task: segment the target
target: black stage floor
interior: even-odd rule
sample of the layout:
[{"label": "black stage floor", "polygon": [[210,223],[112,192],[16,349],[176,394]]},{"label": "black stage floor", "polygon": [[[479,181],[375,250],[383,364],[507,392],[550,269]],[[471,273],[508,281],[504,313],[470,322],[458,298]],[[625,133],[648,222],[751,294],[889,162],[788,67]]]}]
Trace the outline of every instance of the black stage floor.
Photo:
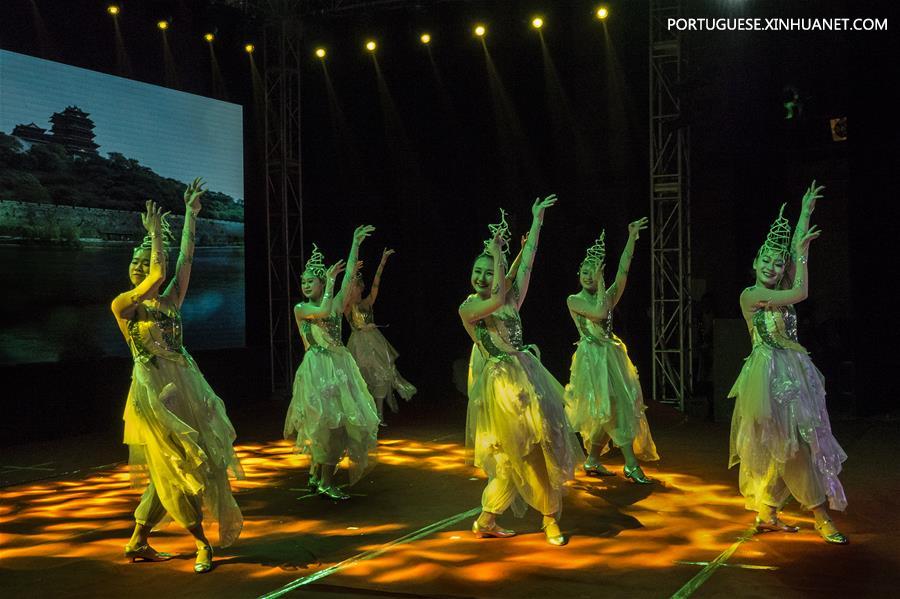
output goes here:
[{"label": "black stage floor", "polygon": [[828,546],[813,532],[810,517],[789,504],[785,518],[802,524],[798,535],[749,535],[752,514],[745,511],[736,486],[737,472],[726,470],[728,425],[688,421],[655,405],[648,415],[663,460],[644,469],[660,482],[652,486],[635,486],[621,477],[621,455],[612,455],[606,462],[619,473],[615,478],[591,479],[580,474],[566,497],[562,525],[571,542],[565,547],[547,546],[539,529],[540,516],[533,511],[520,521],[508,513],[499,522],[521,533],[511,540],[476,540],[469,531],[485,481],[463,462],[463,413],[443,409],[426,425],[412,423],[423,415],[422,405],[390,418],[379,449],[380,464],[352,490],[352,500],[338,504],[306,493],[306,459],[292,453],[289,443],[277,439],[283,405],[266,403],[235,421],[241,436],[238,446],[248,478],[235,484],[236,496],[247,521],[238,543],[216,553],[216,569],[203,576],[192,573],[193,542],[174,524],[154,535],[155,548],[181,554],[169,563],[126,563],[122,556],[139,492],[130,488],[118,432],[3,449],[0,469],[0,597],[256,597],[263,596],[380,597],[749,597],[894,596],[900,583],[900,462],[897,458],[900,424],[894,420],[850,420],[833,422],[836,435],[850,456],[842,476],[850,503],[848,513],[834,515],[839,527],[852,538],[849,547]]}]

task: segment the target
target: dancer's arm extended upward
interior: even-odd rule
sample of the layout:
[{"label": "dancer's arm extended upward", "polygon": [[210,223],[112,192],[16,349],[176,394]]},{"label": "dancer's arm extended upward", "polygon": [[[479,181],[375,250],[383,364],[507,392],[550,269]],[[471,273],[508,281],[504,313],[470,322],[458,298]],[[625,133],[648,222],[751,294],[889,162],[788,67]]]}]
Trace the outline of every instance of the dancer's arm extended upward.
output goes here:
[{"label": "dancer's arm extended upward", "polygon": [[543,199],[537,198],[532,207],[533,220],[522,254],[521,264],[516,275],[515,281],[518,294],[517,307],[521,307],[525,298],[530,279],[545,209],[554,205],[558,198],[554,193]]},{"label": "dancer's arm extended upward", "polygon": [[629,237],[620,259],[616,276],[614,282],[607,291],[609,309],[612,310],[617,304],[621,298],[625,288],[636,241],[639,239],[640,231],[647,229],[648,219],[644,217],[633,222],[628,225]]}]

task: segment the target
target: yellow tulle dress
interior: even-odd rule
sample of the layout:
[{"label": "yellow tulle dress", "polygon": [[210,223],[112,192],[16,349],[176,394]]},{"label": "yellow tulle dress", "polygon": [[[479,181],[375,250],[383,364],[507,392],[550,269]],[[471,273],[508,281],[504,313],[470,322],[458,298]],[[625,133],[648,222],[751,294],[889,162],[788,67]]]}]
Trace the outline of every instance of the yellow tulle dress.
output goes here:
[{"label": "yellow tulle dress", "polygon": [[[577,440],[566,419],[562,386],[540,362],[536,347],[523,344],[522,325],[514,300],[510,299],[505,306],[475,324],[475,341],[469,367],[469,396],[466,439],[473,463],[488,475],[489,481],[482,497],[482,509],[499,515],[511,506],[517,516],[524,515],[526,503],[545,515],[560,514],[565,482],[574,479],[574,466],[580,455]],[[467,302],[478,298],[472,295]]]},{"label": "yellow tulle dress", "polygon": [[570,369],[570,381],[565,390],[566,411],[572,427],[581,434],[586,450],[590,452],[592,443],[598,443],[607,435],[616,446],[632,445],[636,458],[650,462],[659,459],[645,414],[645,407],[637,370],[629,358],[625,344],[612,331],[612,317],[597,323],[579,314],[575,314],[575,320],[580,336]]},{"label": "yellow tulle dress", "polygon": [[236,437],[222,401],[211,388],[182,344],[181,315],[175,307],[163,307],[158,301],[143,306],[147,319],[126,321],[127,338],[134,360],[132,381],[124,413],[124,443],[128,444],[133,482],[137,485],[149,482],[134,517],[139,523],[157,527],[170,518],[187,527],[216,524],[220,546],[228,546],[238,538],[243,524],[242,514],[231,492],[228,475],[242,479],[243,473],[232,445]]},{"label": "yellow tulle dress", "polygon": [[358,303],[350,307],[348,318],[352,331],[347,343],[347,348],[353,356],[366,383],[380,410],[382,402],[386,402],[393,412],[398,412],[398,406],[393,391],[408,402],[416,392],[416,388],[398,372],[394,363],[400,354],[388,341],[374,322],[373,309],[361,307]]},{"label": "yellow tulle dress", "polygon": [[796,315],[792,306],[758,309],[748,322],[753,347],[728,397],[737,398],[732,419],[729,467],[740,464],[740,489],[746,500],[746,509],[758,511],[768,506],[781,507],[791,494],[807,509],[823,504],[827,500],[831,509],[844,510],[848,502],[838,477],[847,456],[832,434],[825,399],[824,378],[797,339]]},{"label": "yellow tulle dress", "polygon": [[353,357],[341,341],[341,313],[334,313],[326,318],[302,320],[299,326],[306,352],[294,378],[292,399],[287,414],[284,427],[285,438],[294,439],[297,450],[310,455],[315,464],[336,466],[345,456],[349,458],[350,483],[354,484],[375,462],[379,419],[373,399]]}]

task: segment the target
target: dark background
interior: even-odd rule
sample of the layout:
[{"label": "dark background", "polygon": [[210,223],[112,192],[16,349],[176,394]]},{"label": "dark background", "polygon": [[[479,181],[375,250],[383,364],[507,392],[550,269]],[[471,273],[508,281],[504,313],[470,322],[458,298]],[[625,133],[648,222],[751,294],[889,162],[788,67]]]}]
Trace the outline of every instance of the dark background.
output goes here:
[{"label": "dark background", "polygon": [[[507,209],[516,236],[529,228],[531,203],[538,194],[559,193],[560,203],[547,213],[529,296],[522,312],[527,340],[541,345],[546,366],[565,383],[575,335],[563,298],[578,289],[576,270],[586,247],[606,228],[610,279],[630,221],[648,214],[647,142],[648,3],[639,1],[611,3],[607,29],[593,17],[594,2],[424,2],[395,9],[358,9],[330,16],[313,14],[303,25],[302,103],[304,235],[322,248],[329,263],[346,255],[354,226],[365,222],[379,227],[362,251],[370,278],[384,245],[397,249],[385,272],[376,318],[401,354],[399,369],[421,390],[408,411],[425,419],[442,405],[460,412],[465,402],[452,385],[452,363],[467,356],[470,346],[455,310],[469,291],[469,269],[501,205]],[[897,207],[892,177],[897,167],[896,21],[892,2],[728,2],[688,1],[686,16],[835,17],[888,17],[888,32],[687,32],[684,37],[691,63],[681,89],[692,134],[693,289],[698,312],[716,319],[740,319],[737,296],[752,281],[751,260],[783,201],[793,223],[803,191],[813,177],[828,188],[813,218],[825,231],[811,253],[811,301],[800,305],[801,338],[828,379],[831,410],[861,416],[894,412],[892,375],[897,365],[893,285]],[[158,84],[166,83],[157,20],[167,18],[179,89],[241,103],[245,108],[246,166],[247,348],[196,355],[204,373],[230,406],[279,414],[287,405],[269,401],[261,129],[244,42],[262,43],[256,24],[234,8],[208,2],[123,2],[119,20],[130,69],[123,72],[106,3],[93,1],[7,0],[0,10],[0,47]],[[91,361],[2,369],[3,443],[116,427],[131,373],[128,360]],[[640,239],[626,293],[616,313],[616,331],[628,344],[649,395],[649,237]],[[535,12],[545,16],[544,39],[561,87],[547,84],[539,38],[528,23]],[[481,45],[470,33],[476,19],[489,27],[485,42],[504,90],[491,83]],[[784,120],[784,87],[797,87],[805,103],[801,120]],[[832,142],[827,118],[848,116],[849,141]],[[202,32],[216,27],[215,53],[222,79],[214,77]],[[368,36],[378,39],[377,61],[385,83],[380,89],[371,58],[361,47]],[[322,66],[312,51],[318,44],[328,47],[327,68],[335,94],[330,99]],[[711,355],[745,353],[745,337],[711,349]],[[431,59],[417,38],[424,28],[432,33]],[[710,382],[700,382],[697,393],[711,394]]]}]

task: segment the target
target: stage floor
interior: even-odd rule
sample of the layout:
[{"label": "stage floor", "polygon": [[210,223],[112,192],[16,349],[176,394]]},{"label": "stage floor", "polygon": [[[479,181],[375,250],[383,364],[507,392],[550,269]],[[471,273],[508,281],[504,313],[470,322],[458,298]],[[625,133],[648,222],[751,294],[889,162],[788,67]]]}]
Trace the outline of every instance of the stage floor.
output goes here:
[{"label": "stage floor", "polygon": [[621,455],[611,455],[606,462],[618,476],[601,479],[578,476],[565,500],[562,527],[571,540],[566,547],[549,547],[540,531],[540,515],[532,511],[520,520],[507,513],[499,522],[520,532],[514,539],[476,540],[469,531],[484,483],[482,475],[464,464],[463,417],[457,413],[419,426],[400,413],[382,433],[378,466],[352,490],[352,500],[337,504],[306,492],[306,461],[277,436],[281,408],[272,403],[259,409],[273,414],[254,422],[259,435],[237,445],[248,478],[233,485],[246,522],[238,543],[217,552],[213,572],[201,576],[193,573],[193,540],[175,524],[154,535],[155,548],[180,554],[167,563],[126,563],[122,555],[140,490],[131,489],[117,430],[105,435],[3,449],[0,470],[0,592],[3,597],[257,597],[261,596],[392,597],[750,597],[893,596],[900,583],[900,462],[896,457],[900,432],[898,421],[854,420],[834,422],[835,433],[849,455],[843,478],[850,504],[847,514],[835,514],[836,523],[851,539],[850,546],[827,546],[812,529],[812,520],[793,503],[786,510],[786,519],[801,523],[799,534],[750,535],[751,518],[737,492],[737,470],[726,471],[728,425],[686,421],[662,409],[650,410],[651,423],[662,460],[644,469],[660,482],[649,487],[632,484],[621,477]]}]

